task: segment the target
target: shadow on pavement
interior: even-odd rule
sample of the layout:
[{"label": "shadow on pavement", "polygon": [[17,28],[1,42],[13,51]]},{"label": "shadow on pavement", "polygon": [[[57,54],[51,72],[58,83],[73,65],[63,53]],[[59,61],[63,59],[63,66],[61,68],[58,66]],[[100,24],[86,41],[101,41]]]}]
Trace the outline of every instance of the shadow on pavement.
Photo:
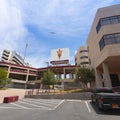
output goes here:
[{"label": "shadow on pavement", "polygon": [[91,106],[92,106],[94,111],[98,114],[107,115],[115,115],[120,116],[120,109],[111,109],[107,110],[109,109],[103,110],[98,109],[96,105],[94,103],[90,102]]}]

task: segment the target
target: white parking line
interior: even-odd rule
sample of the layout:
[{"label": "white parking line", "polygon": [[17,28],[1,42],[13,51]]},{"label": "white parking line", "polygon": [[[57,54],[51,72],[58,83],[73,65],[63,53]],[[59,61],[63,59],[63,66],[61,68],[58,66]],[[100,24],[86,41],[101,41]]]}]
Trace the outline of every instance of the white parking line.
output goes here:
[{"label": "white parking line", "polygon": [[4,109],[12,109],[10,108],[15,109],[21,109],[23,108],[13,107],[0,107],[1,110],[1,108]]},{"label": "white parking line", "polygon": [[91,110],[89,106],[87,101],[85,101],[86,106],[89,112],[91,112]]},{"label": "white parking line", "polygon": [[45,99],[33,99],[27,98],[22,100],[27,100],[25,101],[29,100],[42,103],[45,104],[43,103],[48,104],[54,105],[58,104],[58,102],[62,101],[60,100],[56,99],[58,100],[54,99],[56,100],[52,99],[51,100]]},{"label": "white parking line", "polygon": [[54,104],[54,105],[50,103],[41,103],[40,101],[30,100],[20,100],[23,101],[28,102],[32,103],[30,102],[35,103],[47,106],[52,107],[56,104]]},{"label": "white parking line", "polygon": [[66,99],[66,101],[75,102],[81,102],[81,100],[77,100],[71,99]]},{"label": "white parking line", "polygon": [[25,102],[19,101],[19,103],[23,103],[26,104],[37,107],[50,109],[50,107],[43,106],[32,104]]},{"label": "white parking line", "polygon": [[28,109],[28,108],[20,105],[13,103],[9,103],[11,104],[24,109]]},{"label": "white parking line", "polygon": [[52,109],[53,110],[54,110],[64,102],[66,100],[62,100],[59,104]]}]

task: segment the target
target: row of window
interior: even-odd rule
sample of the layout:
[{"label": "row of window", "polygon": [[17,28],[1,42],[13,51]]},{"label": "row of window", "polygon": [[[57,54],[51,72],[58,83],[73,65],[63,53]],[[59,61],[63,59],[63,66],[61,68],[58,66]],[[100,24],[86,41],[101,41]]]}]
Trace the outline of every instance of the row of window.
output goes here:
[{"label": "row of window", "polygon": [[118,16],[114,16],[103,18],[101,18],[98,23],[96,29],[97,33],[98,33],[102,26],[112,24],[120,23],[120,15],[116,15]]},{"label": "row of window", "polygon": [[87,52],[89,51],[87,50],[81,50],[80,53]]},{"label": "row of window", "polygon": [[80,63],[80,65],[90,64],[88,63],[90,62],[84,62]]},{"label": "row of window", "polygon": [[88,56],[81,56],[80,59],[88,58]]},{"label": "row of window", "polygon": [[111,34],[105,35],[103,36],[99,43],[100,49],[101,50],[107,45],[113,44],[117,44],[120,43],[120,33],[113,33],[115,34]]}]

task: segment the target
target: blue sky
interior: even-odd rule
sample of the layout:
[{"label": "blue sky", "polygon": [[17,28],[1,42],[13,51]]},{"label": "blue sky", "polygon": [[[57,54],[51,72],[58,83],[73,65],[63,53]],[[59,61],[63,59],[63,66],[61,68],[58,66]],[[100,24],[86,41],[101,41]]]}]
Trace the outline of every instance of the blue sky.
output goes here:
[{"label": "blue sky", "polygon": [[64,48],[69,48],[70,52],[70,63],[74,65],[74,56],[75,52],[80,46],[85,45],[86,45],[86,41],[93,21],[97,10],[99,8],[117,4],[120,4],[120,0],[0,0],[0,57],[3,50],[4,49],[15,50],[19,52],[24,55],[26,42],[28,45],[26,53],[26,60],[34,67],[40,68],[41,67],[45,67],[47,62],[50,60],[50,53],[51,49]]}]

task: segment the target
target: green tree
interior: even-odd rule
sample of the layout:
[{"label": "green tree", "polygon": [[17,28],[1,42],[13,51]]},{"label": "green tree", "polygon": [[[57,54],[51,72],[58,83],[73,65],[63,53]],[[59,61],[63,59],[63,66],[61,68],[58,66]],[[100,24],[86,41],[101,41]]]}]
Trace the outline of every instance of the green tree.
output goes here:
[{"label": "green tree", "polygon": [[76,74],[75,82],[82,82],[80,78],[80,67],[76,67],[75,70],[75,76]]},{"label": "green tree", "polygon": [[81,68],[77,68],[76,71],[76,82],[81,82],[86,85],[88,84],[86,83],[90,83],[90,84],[95,81],[95,76],[94,71],[95,70],[84,67],[79,67]]},{"label": "green tree", "polygon": [[53,87],[56,82],[55,75],[51,70],[47,70],[49,71],[44,72],[43,77],[41,83],[46,86],[46,89],[49,89],[51,84]]},{"label": "green tree", "polygon": [[5,70],[6,69],[0,68],[0,86],[5,87],[7,86],[7,84],[11,83],[11,79],[7,78],[7,74],[9,73]]}]

